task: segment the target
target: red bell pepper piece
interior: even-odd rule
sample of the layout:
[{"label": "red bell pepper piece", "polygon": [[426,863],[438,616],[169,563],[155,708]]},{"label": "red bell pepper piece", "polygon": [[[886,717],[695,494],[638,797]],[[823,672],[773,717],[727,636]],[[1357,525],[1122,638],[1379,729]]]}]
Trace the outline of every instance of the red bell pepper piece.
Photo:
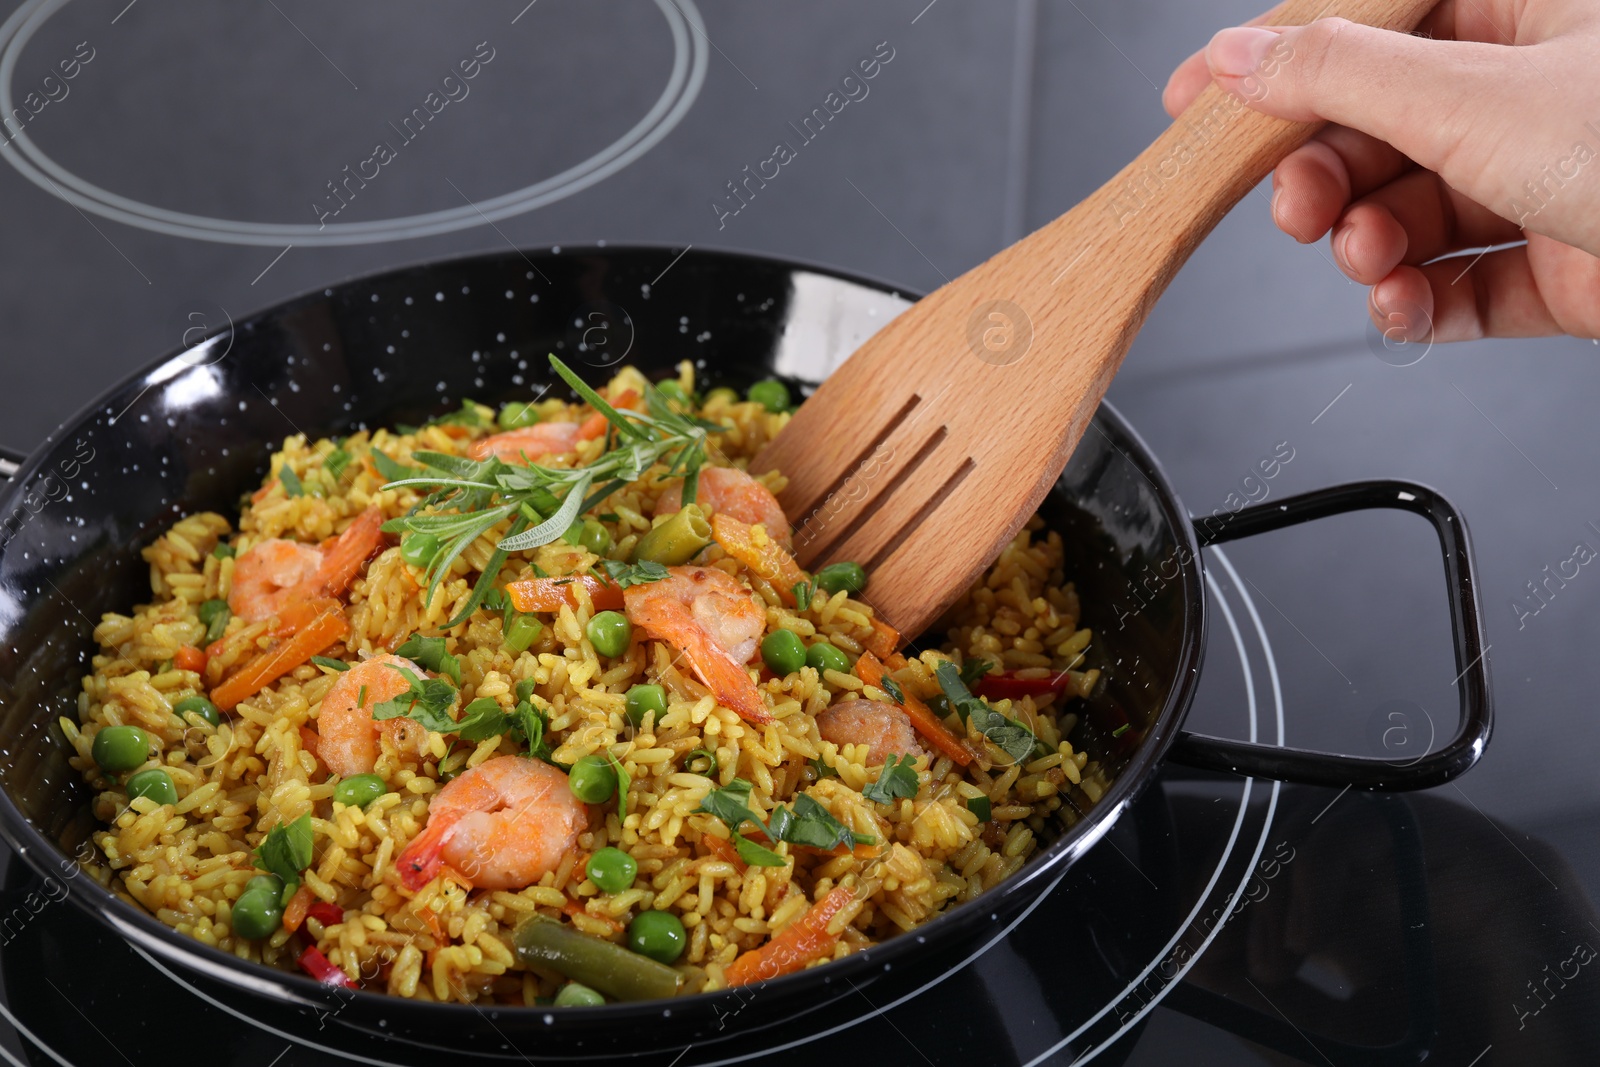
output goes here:
[{"label": "red bell pepper piece", "polygon": [[337,988],[355,988],[354,984],[342,970],[334,965],[313,945],[307,948],[298,961],[300,966],[320,983]]},{"label": "red bell pepper piece", "polygon": [[324,927],[337,924],[342,922],[344,910],[337,905],[323,901],[318,901],[307,909],[306,918],[316,918]]},{"label": "red bell pepper piece", "polygon": [[1062,695],[1072,683],[1068,673],[1064,671],[1056,674],[1040,677],[1017,677],[1015,673],[1007,671],[987,674],[980,678],[975,688],[976,695],[993,700],[1008,699],[1019,699],[1025,696]]}]

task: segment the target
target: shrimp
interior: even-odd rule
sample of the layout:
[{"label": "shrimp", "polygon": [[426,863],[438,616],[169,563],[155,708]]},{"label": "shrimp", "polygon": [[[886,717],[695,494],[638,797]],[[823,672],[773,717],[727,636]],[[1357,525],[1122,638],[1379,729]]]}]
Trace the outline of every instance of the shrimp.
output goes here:
[{"label": "shrimp", "polygon": [[755,651],[765,627],[767,613],[757,598],[726,572],[713,568],[682,566],[668,568],[669,578],[627,587],[622,594],[628,618],[650,638],[664,641],[681,651],[694,672],[724,706],[734,709],[746,722],[763,723],[771,721],[759,691],[744,667]]},{"label": "shrimp", "polygon": [[277,538],[261,541],[237,559],[228,599],[230,612],[252,623],[284,614],[291,605],[325,596],[342,597],[364,562],[381,547],[383,515],[377,507],[370,507],[356,517],[342,533],[319,547]]},{"label": "shrimp", "polygon": [[415,892],[435,877],[444,862],[470,879],[474,888],[522,889],[557,868],[589,821],[589,810],[570,791],[567,774],[547,763],[528,757],[509,755],[492,758],[454,778],[430,800],[427,827],[403,850],[397,863],[403,886]]},{"label": "shrimp", "polygon": [[422,727],[404,716],[377,722],[372,716],[375,706],[410,691],[410,682],[398,668],[410,669],[419,677],[427,677],[423,669],[407,658],[386,654],[365,660],[340,675],[324,696],[316,720],[316,754],[334,774],[343,777],[372,772],[378,755],[380,734],[388,737],[397,749],[414,749],[421,740]]},{"label": "shrimp", "polygon": [[907,714],[896,705],[858,698],[850,698],[828,708],[815,718],[822,738],[837,745],[864,744],[869,745],[866,766],[881,765],[891,755],[913,758],[923,755],[924,751],[918,743],[916,733]]},{"label": "shrimp", "polygon": [[525,465],[546,455],[572,452],[580,442],[581,424],[573,422],[541,422],[532,426],[493,435],[474,442],[468,451],[470,458],[481,461],[492,455],[508,463]]},{"label": "shrimp", "polygon": [[314,578],[323,562],[324,553],[317,547],[274,537],[260,542],[236,559],[228,601],[231,613],[252,623],[276,616],[293,601],[300,586]]},{"label": "shrimp", "polygon": [[[778,501],[771,491],[747,473],[736,468],[722,467],[704,467],[699,472],[696,501],[708,514],[720,511],[748,525],[764,524],[769,536],[786,546],[790,545],[790,524]],[[655,515],[673,514],[682,508],[682,482],[675,482],[663,492],[656,503]]]}]

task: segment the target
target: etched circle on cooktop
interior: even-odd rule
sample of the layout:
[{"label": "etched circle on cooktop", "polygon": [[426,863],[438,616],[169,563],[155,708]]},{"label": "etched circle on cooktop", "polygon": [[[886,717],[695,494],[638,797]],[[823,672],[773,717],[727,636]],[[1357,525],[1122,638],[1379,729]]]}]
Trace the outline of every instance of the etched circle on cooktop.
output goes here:
[{"label": "etched circle on cooktop", "polygon": [[700,16],[691,0],[568,2],[456,9],[423,4],[313,5],[297,0],[264,5],[130,4],[121,9],[67,0],[28,0],[0,28],[0,155],[37,186],[91,214],[166,234],[227,243],[317,246],[398,240],[483,225],[560,200],[619,171],[659,142],[691,107],[704,79],[706,60]]}]

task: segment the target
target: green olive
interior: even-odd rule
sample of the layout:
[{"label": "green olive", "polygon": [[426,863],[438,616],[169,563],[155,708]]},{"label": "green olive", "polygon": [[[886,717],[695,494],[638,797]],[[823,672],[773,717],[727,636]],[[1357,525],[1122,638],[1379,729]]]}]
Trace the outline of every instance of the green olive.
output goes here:
[{"label": "green olive", "polygon": [[590,619],[585,629],[586,634],[597,653],[603,656],[614,658],[624,655],[628,650],[632,634],[632,627],[626,615],[620,612],[607,610],[598,613]]},{"label": "green olive", "polygon": [[610,532],[598,521],[592,518],[587,518],[583,520],[577,543],[597,556],[604,556],[612,546],[613,542]]},{"label": "green olive", "polygon": [[139,797],[148,798],[160,805],[176,804],[178,799],[176,788],[169,773],[163,769],[152,768],[131,775],[124,784],[130,801]]},{"label": "green olive", "polygon": [[515,653],[526,651],[542,634],[543,624],[536,618],[531,615],[518,615],[504,632],[503,644],[509,650]]},{"label": "green olive", "polygon": [[401,542],[401,556],[404,561],[419,568],[425,568],[429,566],[439,551],[440,541],[436,535],[425,533],[410,533]]},{"label": "green olive", "polygon": [[504,404],[497,415],[497,423],[503,430],[513,430],[532,426],[540,422],[540,415],[531,403],[513,403]]},{"label": "green olive", "polygon": [[643,912],[634,918],[627,930],[628,947],[633,951],[664,964],[673,964],[683,952],[687,939],[686,931],[680,919],[675,915],[665,911],[652,910]]},{"label": "green olive", "polygon": [[256,890],[244,893],[233,905],[231,910],[233,931],[240,937],[251,940],[269,937],[280,928],[283,912],[277,897],[265,891]]},{"label": "green olive", "polygon": [[383,778],[377,774],[368,773],[351,776],[343,779],[334,787],[333,800],[339,803],[364,809],[374,801],[389,791]]},{"label": "green olive", "polygon": [[786,384],[776,379],[767,379],[753,384],[748,391],[748,400],[762,404],[770,412],[780,412],[788,410],[790,406],[790,394]]},{"label": "green olive", "polygon": [[625,716],[634,727],[642,726],[647,713],[654,713],[657,724],[667,711],[667,698],[663,686],[652,684],[639,684],[633,686],[627,691],[625,699]]},{"label": "green olive", "polygon": [[221,726],[222,718],[221,713],[213,702],[202,696],[194,695],[178,701],[173,708],[174,713],[183,721],[198,725],[190,716],[196,717],[213,727]]},{"label": "green olive", "polygon": [[859,564],[852,562],[840,562],[827,565],[815,574],[816,585],[831,595],[843,589],[854,595],[864,590],[867,584],[867,577],[865,571]]},{"label": "green olive", "polygon": [[111,773],[130,771],[144,763],[150,756],[151,738],[144,730],[133,726],[119,725],[104,727],[95,735],[92,745],[92,756],[98,766],[104,771]]},{"label": "green olive", "polygon": [[605,1003],[604,997],[594,989],[576,982],[569,982],[559,990],[553,1001],[554,1006],[571,1007],[586,1007],[599,1006]]},{"label": "green olive", "polygon": [[575,763],[569,773],[569,787],[574,796],[582,802],[590,804],[602,804],[616,792],[618,780],[614,769],[606,758],[597,754],[590,754],[582,757]]},{"label": "green olive", "polygon": [[793,632],[786,630],[777,630],[767,635],[761,643],[760,650],[764,662],[773,673],[781,677],[786,676],[797,671],[806,664],[807,651],[803,643]]},{"label": "green olive", "polygon": [[823,641],[812,645],[806,651],[805,662],[820,674],[826,670],[832,670],[846,674],[850,672],[852,665],[848,657],[840,650],[830,643]]},{"label": "green olive", "polygon": [[631,855],[614,847],[606,847],[595,852],[588,860],[585,870],[588,878],[602,891],[609,894],[621,893],[633,885],[637,874],[637,863]]}]

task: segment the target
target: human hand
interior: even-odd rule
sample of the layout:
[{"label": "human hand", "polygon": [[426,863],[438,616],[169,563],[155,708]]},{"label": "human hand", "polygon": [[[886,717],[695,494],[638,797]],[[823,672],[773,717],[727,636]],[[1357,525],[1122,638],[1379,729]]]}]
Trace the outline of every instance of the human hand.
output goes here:
[{"label": "human hand", "polygon": [[[1327,120],[1330,125],[1284,160],[1273,174],[1272,214],[1279,228],[1307,244],[1330,232],[1334,261],[1351,279],[1371,287],[1368,310],[1379,328],[1417,341],[1556,334],[1600,337],[1600,49],[1600,7],[1582,0],[1442,0],[1412,36],[1331,19],[1279,30],[1258,25],[1225,29],[1175,70],[1163,94],[1164,107],[1176,117],[1212,79],[1259,111],[1295,121]],[[1526,245],[1492,251],[1478,259],[1438,257],[1525,239]]]}]

